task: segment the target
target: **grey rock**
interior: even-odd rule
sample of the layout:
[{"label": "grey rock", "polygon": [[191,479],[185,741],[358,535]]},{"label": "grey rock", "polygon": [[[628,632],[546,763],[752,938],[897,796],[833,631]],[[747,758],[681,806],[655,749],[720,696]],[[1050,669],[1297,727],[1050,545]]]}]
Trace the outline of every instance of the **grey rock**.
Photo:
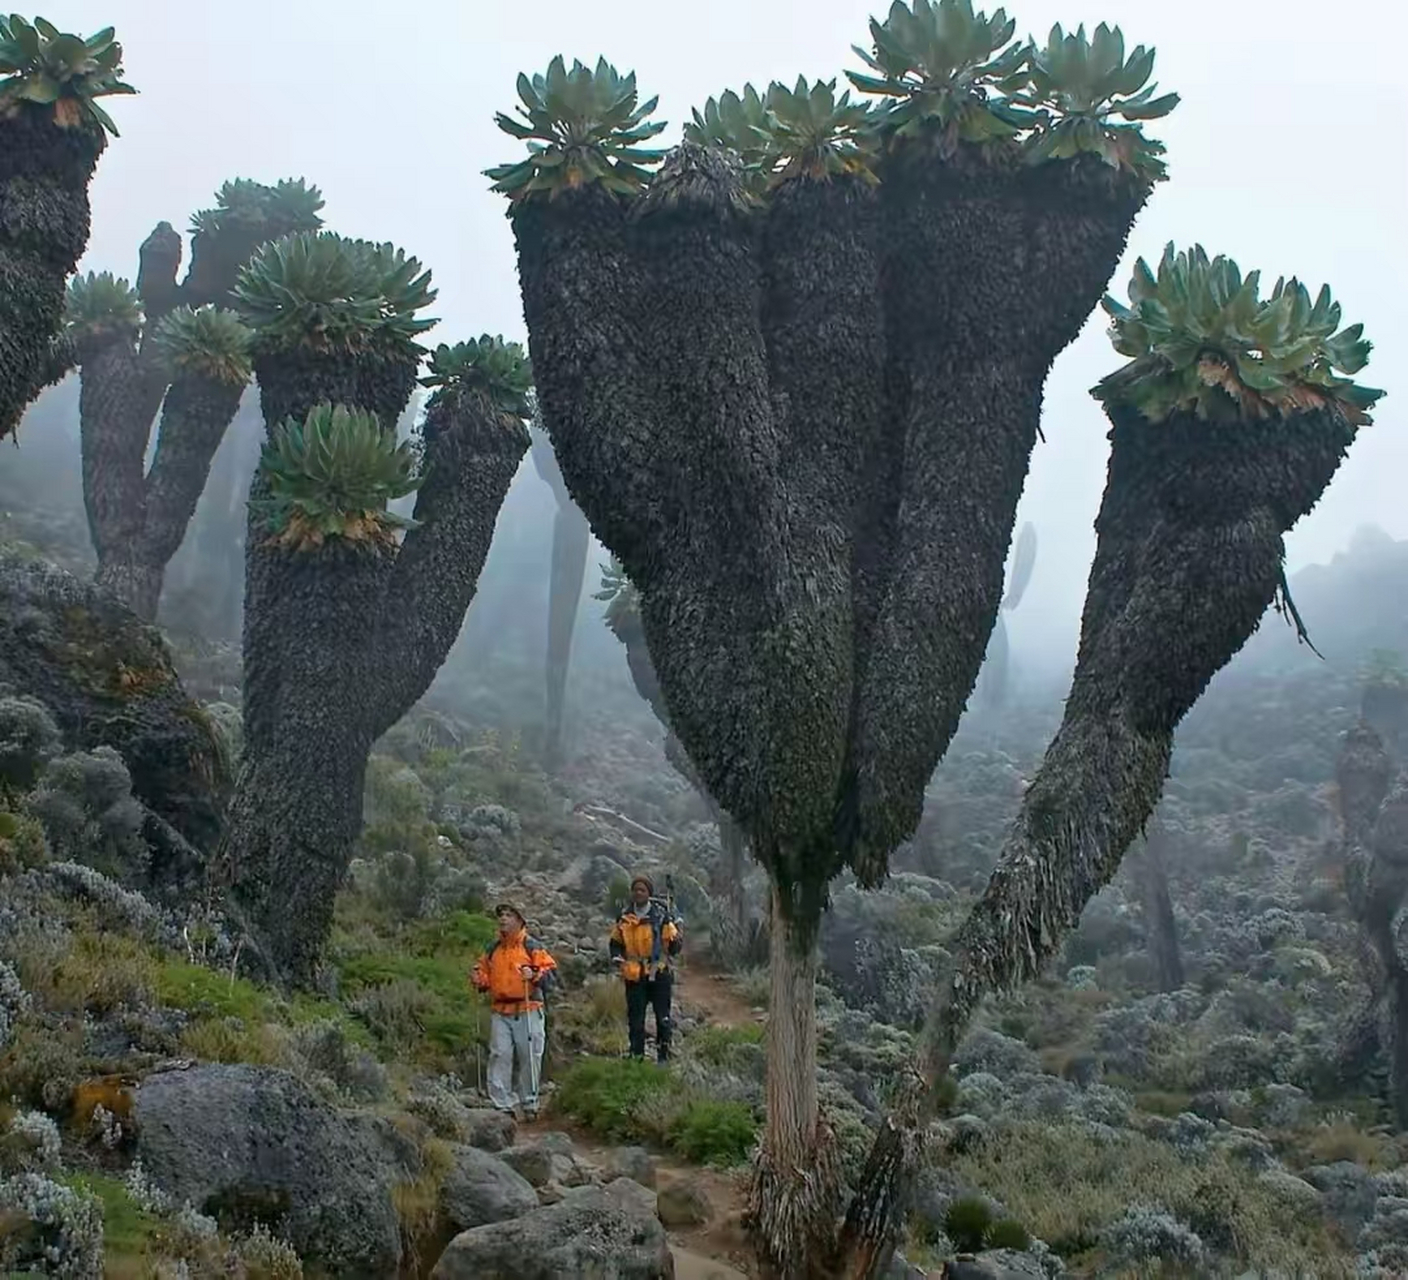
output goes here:
[{"label": "grey rock", "polygon": [[656,1187],[656,1173],[653,1159],[645,1148],[639,1147],[618,1148],[611,1152],[606,1168],[612,1174],[630,1179],[644,1187],[652,1188]]},{"label": "grey rock", "polygon": [[458,1146],[453,1151],[453,1163],[442,1184],[440,1202],[448,1223],[456,1232],[519,1216],[539,1208],[539,1200],[532,1186],[508,1164],[494,1155],[471,1146]]},{"label": "grey rock", "polygon": [[431,1273],[431,1280],[674,1280],[674,1261],[664,1229],[658,1221],[635,1210],[625,1208],[599,1188],[584,1188],[555,1203],[514,1219],[475,1228],[454,1237]]},{"label": "grey rock", "polygon": [[462,1119],[464,1126],[464,1140],[471,1146],[490,1152],[502,1152],[513,1144],[516,1132],[516,1124],[511,1114],[490,1108],[466,1108]]},{"label": "grey rock", "polygon": [[978,1255],[949,1261],[942,1274],[945,1280],[1046,1280],[1047,1274],[1039,1259],[1030,1253],[1007,1249],[983,1251]]},{"label": "grey rock", "polygon": [[150,873],[154,883],[164,886],[184,883],[202,870],[188,864],[197,851],[211,851],[220,836],[222,811],[233,780],[225,741],[203,707],[185,694],[160,631],[139,621],[104,591],[52,565],[0,550],[0,684],[20,691],[45,705],[60,730],[66,750],[90,752],[101,745],[114,748],[130,772],[133,793],[155,819],[143,833],[156,847]]},{"label": "grey rock", "polygon": [[184,1202],[234,1228],[263,1220],[306,1259],[350,1280],[378,1280],[395,1273],[401,1258],[400,1230],[390,1191],[397,1181],[418,1171],[418,1155],[388,1122],[365,1114],[343,1112],[321,1101],[301,1080],[286,1071],[243,1065],[211,1065],[150,1075],[138,1090],[133,1111],[138,1133],[136,1153],[152,1180],[178,1203]]},{"label": "grey rock", "polygon": [[[625,1210],[651,1217],[658,1217],[658,1197],[654,1190],[628,1177],[620,1176],[604,1184],[600,1189],[608,1198]],[[579,1197],[596,1189],[583,1187],[570,1190],[565,1195]]]},{"label": "grey rock", "polygon": [[571,1153],[570,1140],[566,1151],[561,1150],[561,1144],[550,1141],[552,1135],[544,1134],[541,1140],[508,1148],[500,1153],[500,1157],[537,1189],[554,1183],[564,1186],[576,1186],[586,1180]]},{"label": "grey rock", "polygon": [[657,1191],[657,1214],[666,1227],[681,1227],[706,1224],[712,1219],[713,1209],[705,1193],[694,1182],[677,1182]]}]

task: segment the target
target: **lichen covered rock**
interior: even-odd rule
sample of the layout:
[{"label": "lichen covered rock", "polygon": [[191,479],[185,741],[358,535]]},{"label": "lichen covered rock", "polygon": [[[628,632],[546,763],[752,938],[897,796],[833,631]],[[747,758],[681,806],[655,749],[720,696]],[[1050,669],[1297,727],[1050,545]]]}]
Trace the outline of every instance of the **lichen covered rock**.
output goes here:
[{"label": "lichen covered rock", "polygon": [[[41,704],[57,724],[68,752],[89,752],[106,745],[118,753],[130,773],[133,796],[198,850],[209,851],[218,839],[220,817],[231,781],[224,743],[202,708],[185,694],[161,635],[95,587],[53,566],[0,550],[0,685]],[[191,869],[160,865],[151,868],[154,879],[168,883]],[[170,839],[156,842],[158,855],[171,849]]]}]

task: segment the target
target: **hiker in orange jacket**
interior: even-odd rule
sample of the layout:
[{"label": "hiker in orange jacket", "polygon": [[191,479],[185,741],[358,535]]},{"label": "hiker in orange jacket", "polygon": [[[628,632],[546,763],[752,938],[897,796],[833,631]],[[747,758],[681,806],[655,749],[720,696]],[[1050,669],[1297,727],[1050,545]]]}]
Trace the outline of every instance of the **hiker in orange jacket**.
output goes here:
[{"label": "hiker in orange jacket", "polygon": [[653,885],[644,874],[631,881],[631,901],[618,917],[608,942],[612,961],[624,979],[627,1004],[630,1057],[644,1058],[646,1009],[654,1008],[657,1056],[660,1064],[669,1060],[672,1031],[671,1009],[673,978],[670,961],[681,951],[682,933],[678,916],[663,902],[653,897]]},{"label": "hiker in orange jacket", "polygon": [[[541,1062],[545,1044],[544,992],[555,983],[556,961],[528,932],[521,910],[509,903],[495,907],[500,934],[475,965],[469,979],[476,989],[489,995],[492,1004],[488,1085],[492,1107],[514,1114],[520,1106],[530,1120],[538,1114]],[[513,1080],[515,1057],[518,1061],[518,1086],[515,1092]]]}]

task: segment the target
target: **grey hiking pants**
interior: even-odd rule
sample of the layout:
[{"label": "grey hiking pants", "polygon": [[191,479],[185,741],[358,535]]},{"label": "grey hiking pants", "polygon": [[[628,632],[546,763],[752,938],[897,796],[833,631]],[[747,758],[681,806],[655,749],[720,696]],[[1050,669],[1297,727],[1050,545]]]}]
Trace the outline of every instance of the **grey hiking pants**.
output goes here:
[{"label": "grey hiking pants", "polygon": [[[541,1064],[545,1042],[544,1011],[540,1008],[516,1015],[492,1013],[488,1075],[489,1098],[493,1107],[502,1111],[510,1111],[520,1104],[527,1111],[537,1111]],[[513,1080],[515,1059],[518,1065],[518,1081],[516,1091]]]}]

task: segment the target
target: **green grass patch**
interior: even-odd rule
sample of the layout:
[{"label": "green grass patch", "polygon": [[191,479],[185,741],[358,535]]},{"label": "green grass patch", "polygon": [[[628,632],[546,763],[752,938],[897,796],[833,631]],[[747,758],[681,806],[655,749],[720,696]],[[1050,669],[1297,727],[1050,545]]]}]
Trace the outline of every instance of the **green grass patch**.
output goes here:
[{"label": "green grass patch", "polygon": [[655,1064],[626,1059],[590,1058],[573,1065],[562,1079],[554,1099],[554,1108],[572,1117],[602,1136],[619,1140],[638,1139],[644,1135],[639,1117],[645,1105],[681,1090],[677,1079]]},{"label": "green grass patch", "polygon": [[146,1260],[151,1256],[154,1237],[159,1229],[159,1220],[141,1208],[133,1199],[122,1181],[114,1176],[89,1173],[66,1174],[56,1180],[76,1190],[92,1194],[101,1202],[104,1225],[104,1260],[109,1266]]},{"label": "green grass patch", "polygon": [[487,1041],[488,1013],[483,999],[468,986],[469,971],[497,931],[494,920],[477,912],[459,911],[443,919],[415,923],[391,937],[377,936],[373,944],[343,955],[337,962],[341,988],[348,998],[361,997],[369,1024],[383,1042],[407,1051],[421,1040],[433,1055],[455,1055]]},{"label": "green grass patch", "polygon": [[668,1141],[671,1148],[684,1158],[694,1163],[727,1167],[746,1163],[756,1141],[758,1125],[752,1109],[742,1102],[695,1099],[690,1101],[668,1131]]}]

